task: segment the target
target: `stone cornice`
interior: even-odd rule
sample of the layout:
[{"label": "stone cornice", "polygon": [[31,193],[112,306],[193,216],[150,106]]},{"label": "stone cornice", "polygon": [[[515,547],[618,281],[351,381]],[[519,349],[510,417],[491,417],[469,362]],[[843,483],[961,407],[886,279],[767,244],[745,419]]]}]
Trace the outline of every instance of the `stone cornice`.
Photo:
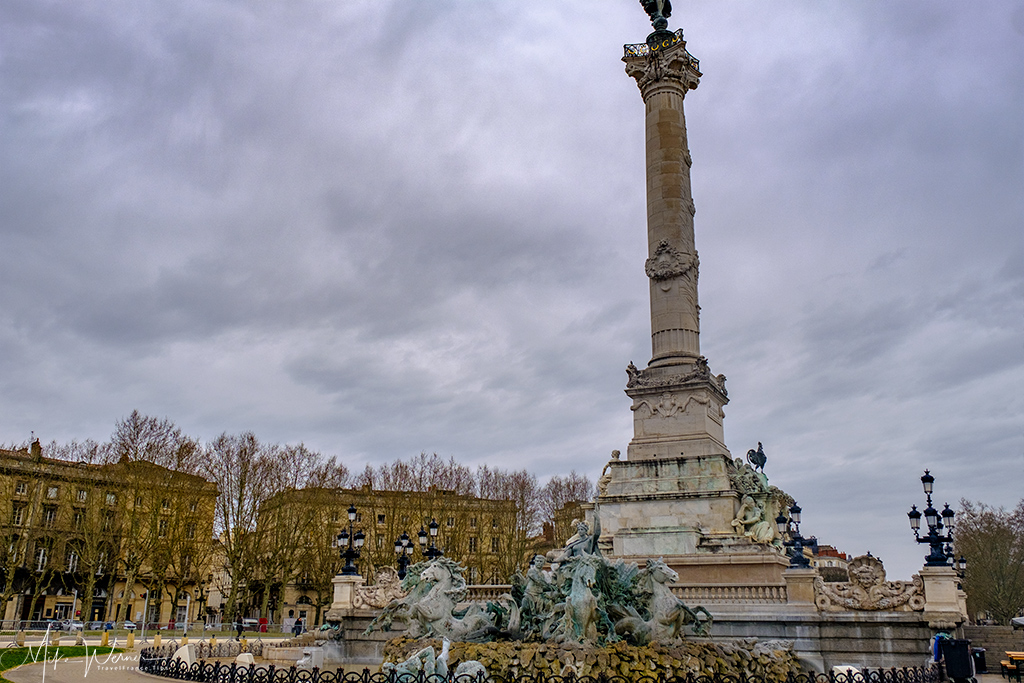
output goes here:
[{"label": "stone cornice", "polygon": [[724,374],[713,375],[710,370],[706,359],[702,355],[697,361],[694,368],[690,372],[662,377],[651,376],[649,370],[639,370],[632,362],[626,369],[628,377],[626,388],[627,395],[634,397],[675,388],[693,387],[699,385],[705,385],[719,394],[723,402],[727,402],[726,378]]}]

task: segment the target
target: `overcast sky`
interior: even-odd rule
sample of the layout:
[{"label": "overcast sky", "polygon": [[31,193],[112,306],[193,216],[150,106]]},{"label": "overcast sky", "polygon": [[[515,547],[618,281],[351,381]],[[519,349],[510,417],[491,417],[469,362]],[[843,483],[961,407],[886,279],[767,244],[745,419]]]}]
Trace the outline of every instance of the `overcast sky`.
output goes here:
[{"label": "overcast sky", "polygon": [[[198,438],[253,429],[263,440],[305,444],[344,458],[351,468],[428,451],[468,463],[530,469],[542,478],[575,469],[596,478],[612,449],[624,450],[633,433],[624,367],[649,360],[642,100],[621,62],[622,44],[642,41],[651,28],[637,1],[446,0],[106,0],[102,2],[4,0],[0,19],[0,441],[108,439],[115,421],[133,410],[173,420]],[[881,555],[892,578],[906,578],[923,563],[905,518],[911,503],[924,504],[918,477],[931,467],[939,504],[965,497],[1010,506],[1024,495],[1024,9],[1020,1],[679,2],[670,28],[682,27],[705,76],[686,101],[701,272],[702,348],[714,371],[730,378],[725,438],[735,456],[763,441],[769,478],[804,506],[804,531],[849,553]]]}]

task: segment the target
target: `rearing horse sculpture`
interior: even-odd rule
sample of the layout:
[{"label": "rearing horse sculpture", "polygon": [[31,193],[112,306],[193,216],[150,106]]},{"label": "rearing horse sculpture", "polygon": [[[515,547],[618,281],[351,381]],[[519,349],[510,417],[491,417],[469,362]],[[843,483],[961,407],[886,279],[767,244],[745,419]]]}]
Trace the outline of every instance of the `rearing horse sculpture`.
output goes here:
[{"label": "rearing horse sculpture", "polygon": [[380,625],[387,628],[394,617],[408,623],[408,635],[415,638],[428,637],[446,637],[454,640],[469,641],[483,636],[494,629],[493,620],[477,605],[473,605],[461,619],[453,615],[455,608],[467,593],[466,582],[462,575],[462,566],[446,557],[442,557],[433,561],[419,572],[416,584],[405,598],[393,601],[368,627],[367,633]]},{"label": "rearing horse sculpture", "polygon": [[598,636],[598,602],[592,590],[596,582],[597,570],[602,560],[599,556],[584,554],[570,558],[565,566],[571,578],[564,602],[556,607],[556,611],[562,609],[562,617],[554,625],[554,639],[557,643],[566,641],[596,643]]},{"label": "rearing horse sculpture", "polygon": [[699,636],[706,635],[712,625],[713,617],[703,606],[690,610],[672,591],[670,585],[678,580],[678,575],[661,560],[648,559],[645,569],[640,571],[638,586],[640,593],[640,601],[651,617],[645,620],[632,608],[627,608],[627,614],[615,623],[615,632],[619,635],[628,635],[640,645],[653,641],[668,641],[681,637],[684,625],[690,624],[693,634]]}]

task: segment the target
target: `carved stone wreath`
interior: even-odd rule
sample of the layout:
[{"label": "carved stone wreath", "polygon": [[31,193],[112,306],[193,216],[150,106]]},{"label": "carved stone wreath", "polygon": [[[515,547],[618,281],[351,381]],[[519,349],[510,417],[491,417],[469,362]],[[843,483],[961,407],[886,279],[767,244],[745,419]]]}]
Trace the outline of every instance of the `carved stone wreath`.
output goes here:
[{"label": "carved stone wreath", "polygon": [[662,240],[652,256],[645,261],[645,273],[653,280],[665,280],[686,275],[692,271],[696,279],[699,268],[699,259],[696,253],[692,255],[681,252],[666,241]]}]

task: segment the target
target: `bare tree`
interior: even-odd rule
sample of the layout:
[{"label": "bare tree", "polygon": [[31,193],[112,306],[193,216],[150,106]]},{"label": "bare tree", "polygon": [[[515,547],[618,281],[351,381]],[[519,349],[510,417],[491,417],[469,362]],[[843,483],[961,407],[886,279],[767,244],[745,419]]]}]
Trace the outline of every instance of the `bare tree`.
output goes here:
[{"label": "bare tree", "polygon": [[[543,488],[540,493],[542,513],[544,522],[551,525],[556,539],[566,539],[576,531],[569,528],[572,517],[582,513],[579,509],[579,504],[589,501],[594,495],[594,487],[587,476],[579,474],[574,470],[564,477],[556,476],[552,477]],[[565,506],[570,506],[573,514],[566,514]]]},{"label": "bare tree", "polygon": [[[173,483],[167,480],[167,470],[187,475],[196,473],[201,451],[198,440],[187,436],[171,421],[143,415],[136,410],[117,422],[109,445],[101,450],[103,460],[119,470],[117,475],[122,484],[119,490],[107,492],[108,503],[116,513],[114,524],[119,547],[110,562],[117,562],[125,581],[125,588],[114,613],[120,618],[128,618],[127,609],[133,587],[139,579],[148,588],[157,588],[157,596],[161,595],[172,565],[169,547],[167,511],[163,503],[171,493],[159,493]],[[148,576],[143,575],[144,569],[148,570]]]},{"label": "bare tree", "polygon": [[422,453],[406,461],[399,459],[375,468],[368,465],[356,481],[357,486],[368,485],[375,490],[425,492],[435,489],[452,491],[460,495],[475,495],[476,483],[471,469],[458,463],[452,458],[446,461],[436,453],[429,455]]},{"label": "bare tree", "polygon": [[185,436],[182,432],[172,421],[143,415],[134,409],[133,412],[116,423],[109,447],[106,452],[106,459],[118,462],[130,462],[145,461],[176,472],[189,473],[197,473],[201,452],[198,440]]},{"label": "bare tree", "polygon": [[497,578],[508,578],[520,567],[532,549],[531,537],[537,534],[541,526],[540,490],[535,476],[525,470],[507,471],[481,466],[477,471],[477,484],[480,497],[485,499],[510,501],[514,504],[502,512],[495,511],[496,533],[491,537],[497,539],[498,559],[495,567]]},{"label": "bare tree", "polygon": [[965,587],[970,611],[974,614],[986,612],[999,624],[1006,624],[1024,609],[1024,500],[1020,501],[1012,511],[962,499],[961,508],[956,517],[955,551],[967,560]]},{"label": "bare tree", "polygon": [[260,536],[262,529],[258,523],[260,506],[273,495],[274,467],[277,447],[261,443],[251,431],[236,436],[224,433],[212,441],[205,450],[203,475],[217,484],[219,494],[216,513],[216,527],[224,552],[227,569],[231,582],[224,615],[233,615],[243,587],[247,589],[254,577],[266,546]]}]

